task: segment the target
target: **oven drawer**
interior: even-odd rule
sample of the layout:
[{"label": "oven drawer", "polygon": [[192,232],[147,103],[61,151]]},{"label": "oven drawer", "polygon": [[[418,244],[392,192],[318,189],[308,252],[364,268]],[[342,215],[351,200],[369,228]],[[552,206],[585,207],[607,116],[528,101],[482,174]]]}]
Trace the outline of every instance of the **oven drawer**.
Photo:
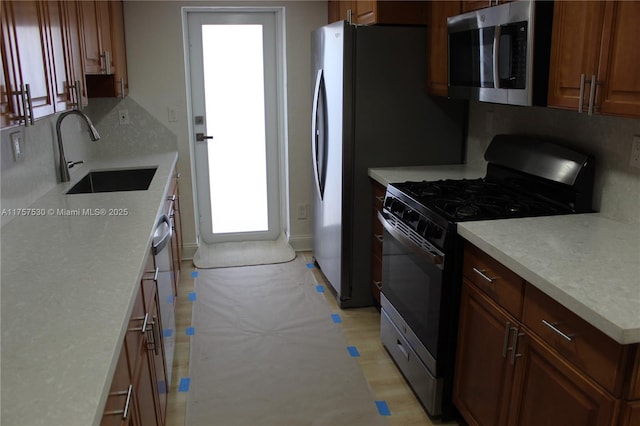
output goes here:
[{"label": "oven drawer", "polygon": [[470,243],[465,243],[463,266],[463,275],[470,281],[482,290],[486,294],[517,319],[521,319],[524,294],[524,280],[514,273]]},{"label": "oven drawer", "polygon": [[619,344],[555,301],[532,285],[527,282],[524,306],[524,324],[547,343],[615,396],[619,397],[622,392],[624,369],[630,345],[624,346]]},{"label": "oven drawer", "polygon": [[383,309],[381,312],[381,339],[383,344],[412,388],[415,393],[430,415],[435,416],[441,414],[442,401],[442,380],[433,376],[424,364],[408,342],[387,315]]}]

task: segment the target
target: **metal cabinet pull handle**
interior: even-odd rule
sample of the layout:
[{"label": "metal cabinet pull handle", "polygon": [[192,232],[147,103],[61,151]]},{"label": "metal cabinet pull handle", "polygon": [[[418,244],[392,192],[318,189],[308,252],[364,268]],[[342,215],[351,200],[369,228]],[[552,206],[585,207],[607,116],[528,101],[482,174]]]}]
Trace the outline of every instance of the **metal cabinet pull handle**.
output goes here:
[{"label": "metal cabinet pull handle", "polygon": [[543,319],[541,324],[543,324],[558,334],[565,339],[570,342],[574,341],[573,340],[574,335],[570,335],[563,332],[556,327],[556,326],[560,323],[556,322],[551,323]]},{"label": "metal cabinet pull handle", "polygon": [[23,115],[15,117],[20,120],[24,120],[25,127],[27,127],[34,124],[35,120],[34,119],[33,108],[31,96],[30,85],[28,84],[20,84],[20,91],[15,93],[18,95],[21,95],[21,101],[22,111]]},{"label": "metal cabinet pull handle", "polygon": [[590,88],[589,102],[588,109],[588,115],[592,115],[593,114],[594,106],[595,95],[596,85],[596,76],[592,75],[591,79]]},{"label": "metal cabinet pull handle", "polygon": [[382,282],[380,281],[373,281],[373,283],[378,289],[379,290],[381,291],[382,289]]},{"label": "metal cabinet pull handle", "polygon": [[130,384],[127,391],[114,392],[109,394],[111,396],[117,396],[126,394],[127,395],[124,408],[123,410],[105,411],[104,414],[105,416],[112,415],[122,415],[122,420],[126,420],[128,417],[133,389],[133,385]]},{"label": "metal cabinet pull handle", "polygon": [[110,52],[106,51],[101,55],[100,54],[100,58],[104,58],[104,65],[101,69],[104,75],[105,74],[111,74],[111,65]]},{"label": "metal cabinet pull handle", "polygon": [[383,241],[383,235],[379,234],[374,234],[374,236],[378,241],[382,243]]},{"label": "metal cabinet pull handle", "polygon": [[[155,270],[149,271],[145,271],[144,273],[142,279],[144,281],[157,281],[158,279],[159,271],[159,267],[156,267]],[[150,274],[153,273],[153,278],[146,276],[144,274]]]},{"label": "metal cabinet pull handle", "polygon": [[492,283],[498,278],[494,277],[490,277],[485,274],[486,270],[480,270],[474,267],[473,266],[473,271],[479,275],[484,279],[490,283]]},{"label": "metal cabinet pull handle", "polygon": [[525,335],[523,334],[525,333],[519,333],[517,327],[514,327],[510,330],[514,331],[514,333],[512,345],[510,349],[511,349],[511,357],[510,361],[513,366],[517,357],[521,357],[523,355],[521,354],[517,354],[517,348],[518,338]]},{"label": "metal cabinet pull handle", "polygon": [[160,339],[158,332],[158,318],[154,317],[153,321],[150,321],[151,328],[150,333],[147,333],[148,340],[147,341],[147,350],[153,350],[156,356],[159,355],[159,347],[158,343]]},{"label": "metal cabinet pull handle", "polygon": [[580,92],[579,97],[578,112],[581,113],[583,112],[584,92],[585,88],[585,74],[583,73],[580,78]]},{"label": "metal cabinet pull handle", "polygon": [[377,196],[375,197],[378,201],[383,202],[384,202],[384,196]]},{"label": "metal cabinet pull handle", "polygon": [[509,338],[511,329],[511,323],[507,320],[505,327],[504,337],[502,354],[503,358],[506,358],[507,352],[508,350],[513,349],[508,347]]}]

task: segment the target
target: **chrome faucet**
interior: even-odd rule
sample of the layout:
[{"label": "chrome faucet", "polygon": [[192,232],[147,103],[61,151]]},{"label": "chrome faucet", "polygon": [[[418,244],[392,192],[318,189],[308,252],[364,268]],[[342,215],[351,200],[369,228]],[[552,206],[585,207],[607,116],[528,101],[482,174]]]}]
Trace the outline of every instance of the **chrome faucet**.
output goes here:
[{"label": "chrome faucet", "polygon": [[73,114],[78,115],[83,118],[87,125],[90,135],[92,141],[96,141],[100,139],[100,136],[93,124],[87,115],[78,110],[70,110],[59,115],[56,124],[56,128],[59,152],[59,166],[60,182],[70,182],[69,167],[69,162],[66,160],[64,152],[61,131],[61,123],[65,117]]}]

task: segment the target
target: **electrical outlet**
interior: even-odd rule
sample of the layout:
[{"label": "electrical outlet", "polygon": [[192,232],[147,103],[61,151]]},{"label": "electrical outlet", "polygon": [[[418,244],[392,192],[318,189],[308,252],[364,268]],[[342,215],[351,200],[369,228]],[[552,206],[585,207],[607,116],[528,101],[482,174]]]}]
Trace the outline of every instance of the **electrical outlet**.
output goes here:
[{"label": "electrical outlet", "polygon": [[22,136],[21,132],[15,132],[10,134],[11,144],[14,158],[14,162],[22,158],[23,153],[22,144]]},{"label": "electrical outlet", "polygon": [[640,168],[640,136],[638,135],[634,135],[633,138],[631,153],[630,160],[630,165],[633,167]]},{"label": "electrical outlet", "polygon": [[302,220],[307,219],[307,205],[305,204],[298,204],[297,207],[297,219]]},{"label": "electrical outlet", "polygon": [[128,110],[124,109],[125,110],[119,110],[118,114],[119,116],[119,122],[121,125],[125,125],[130,124],[129,114]]},{"label": "electrical outlet", "polygon": [[167,108],[168,118],[168,122],[176,122],[178,121],[177,114],[177,107],[175,106],[171,106]]}]

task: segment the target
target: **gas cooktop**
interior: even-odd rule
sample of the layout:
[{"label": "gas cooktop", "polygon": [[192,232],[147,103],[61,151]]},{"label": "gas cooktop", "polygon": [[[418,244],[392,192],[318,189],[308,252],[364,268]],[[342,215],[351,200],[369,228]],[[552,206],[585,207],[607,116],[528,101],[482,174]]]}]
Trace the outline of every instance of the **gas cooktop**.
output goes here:
[{"label": "gas cooktop", "polygon": [[490,182],[484,179],[444,180],[435,181],[407,182],[391,184],[396,188],[412,199],[419,205],[431,210],[452,222],[510,218],[529,216],[550,215],[570,213],[570,208],[542,197],[512,188],[502,182]]}]

